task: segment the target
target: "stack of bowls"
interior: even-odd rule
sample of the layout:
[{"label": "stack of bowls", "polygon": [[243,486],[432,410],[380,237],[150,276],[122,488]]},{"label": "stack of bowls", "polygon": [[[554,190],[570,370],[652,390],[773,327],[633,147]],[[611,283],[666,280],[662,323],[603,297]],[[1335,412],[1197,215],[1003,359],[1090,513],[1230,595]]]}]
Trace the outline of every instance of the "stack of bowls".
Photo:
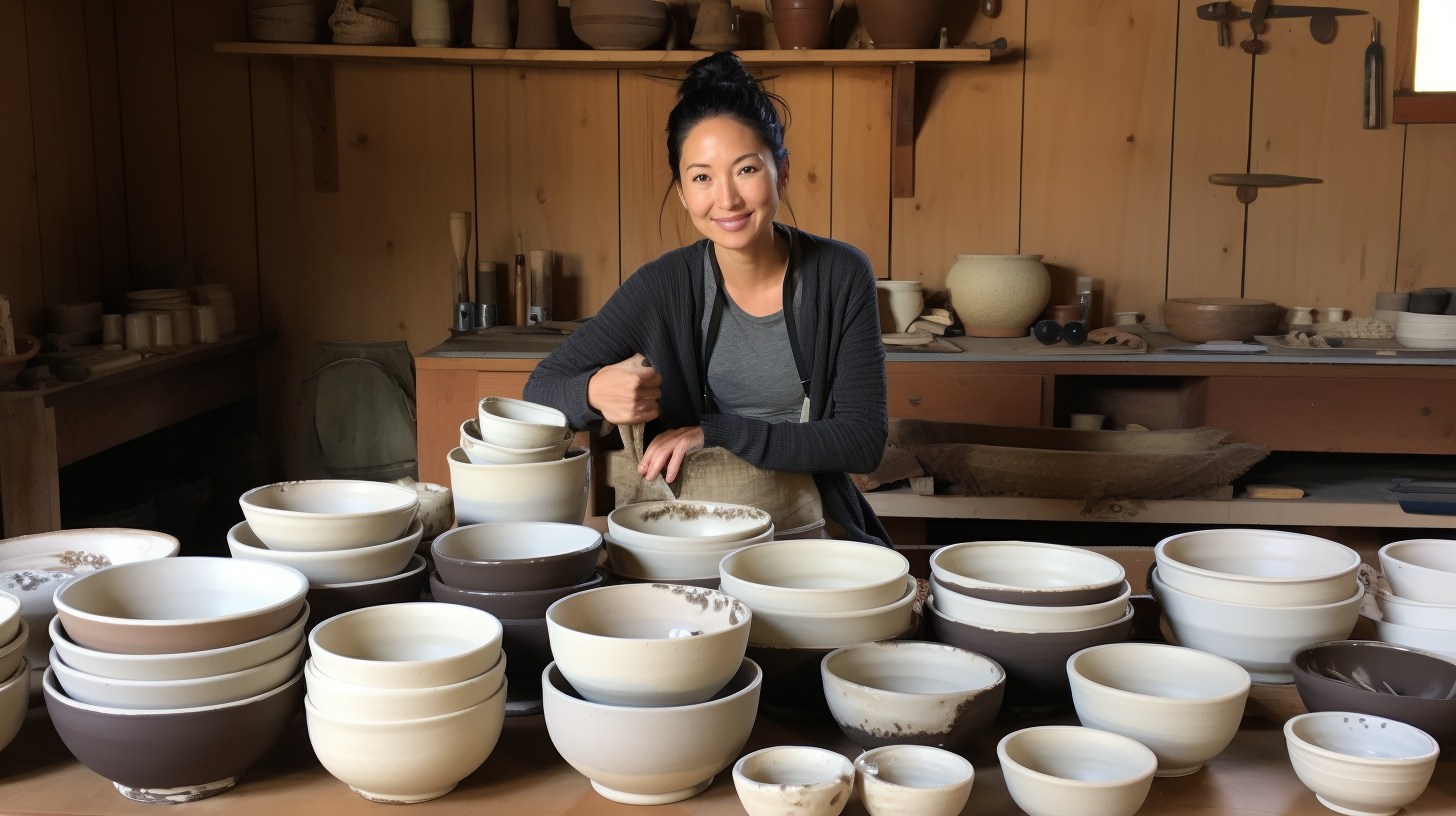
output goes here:
[{"label": "stack of bowls", "polygon": [[664,581],[717,589],[719,563],[725,556],[744,547],[774,540],[774,527],[769,513],[749,506],[695,501],[652,501],[623,506],[609,513],[606,542],[612,571],[624,582]]},{"label": "stack of bowls", "polygon": [[0,751],[14,738],[23,722],[29,699],[29,677],[30,667],[25,657],[26,646],[29,639],[29,627],[22,617],[20,599],[8,593],[0,592],[0,653]]},{"label": "stack of bowls", "polygon": [[928,619],[934,639],[992,658],[1007,671],[1006,703],[1021,710],[1064,706],[1071,693],[1065,665],[1069,656],[1088,647],[1126,640],[1132,623],[1131,591],[1121,564],[1105,556],[1071,546],[1019,541],[988,541],[957,544],[937,550],[930,558],[932,580]]},{"label": "stack of bowls", "polygon": [[1302,702],[1309,711],[1345,711],[1391,719],[1419,727],[1435,738],[1444,751],[1456,749],[1456,664],[1435,654],[1410,647],[1372,641],[1335,641],[1307,646],[1296,652],[1291,661],[1296,686]]},{"label": "stack of bowls", "polygon": [[549,522],[504,522],[458,527],[439,536],[431,547],[436,570],[429,580],[434,600],[477,608],[497,617],[504,629],[504,649],[513,657],[506,673],[509,681],[508,715],[540,713],[542,671],[553,660],[544,616],[548,608],[561,598],[600,586],[603,578],[594,572],[602,546],[602,535],[583,525]]},{"label": "stack of bowls", "polygon": [[1375,623],[1379,640],[1430,651],[1450,659],[1456,659],[1456,540],[1419,539],[1395,542],[1382,547],[1379,553],[1380,567],[1392,589],[1391,594],[1377,594],[1376,599],[1381,619]]},{"label": "stack of bowls", "polygon": [[1429,783],[1440,750],[1433,738],[1418,728],[1393,720],[1350,712],[1310,712],[1288,720],[1283,727],[1290,761],[1301,782],[1315,793],[1320,802],[1331,809],[1350,816],[1389,816],[1418,798]]},{"label": "stack of bowls", "polygon": [[1302,645],[1347,637],[1356,623],[1364,590],[1355,577],[1360,556],[1343,545],[1316,537],[1278,531],[1229,529],[1196,531],[1166,538],[1155,547],[1156,565],[1149,581],[1179,644],[1227,658],[1242,666],[1256,683],[1287,684],[1294,682],[1289,659]]},{"label": "stack of bowls", "polygon": [[706,789],[716,774],[731,765],[746,742],[756,717],[762,674],[756,663],[744,657],[753,613],[740,602],[717,591],[670,584],[628,584],[598,588],[563,598],[549,608],[546,616],[554,662],[543,672],[544,712],[550,738],[563,759],[591,780],[593,788],[606,798],[626,804],[663,804],[687,799]]},{"label": "stack of bowls", "polygon": [[296,713],[302,692],[301,658],[308,582],[297,570],[273,564],[213,558],[175,558],[125,564],[78,577],[56,592],[57,619],[50,629],[55,644],[42,686],[51,721],[62,740],[80,762],[111,781],[125,797],[144,802],[183,802],[210,797],[231,788],[243,772],[271,748]]},{"label": "stack of bowls", "polygon": [[488,396],[479,403],[477,418],[461,424],[461,445],[447,455],[456,518],[461,525],[503,521],[551,521],[578,524],[584,521],[591,460],[586,448],[570,448],[572,434],[565,415],[553,408],[515,399]]},{"label": "stack of bowls", "polygon": [[323,767],[368,800],[387,803],[416,803],[444,796],[488,758],[497,743],[504,721],[506,685],[501,625],[491,614],[452,604],[408,603],[357,610],[326,620],[309,634],[310,658],[305,668],[308,694],[304,702],[310,741]]},{"label": "stack of bowls", "polygon": [[1396,315],[1395,332],[1396,339],[1400,344],[1409,348],[1426,349],[1456,349],[1456,316],[1450,315],[1419,314],[1410,312],[1401,312]]}]

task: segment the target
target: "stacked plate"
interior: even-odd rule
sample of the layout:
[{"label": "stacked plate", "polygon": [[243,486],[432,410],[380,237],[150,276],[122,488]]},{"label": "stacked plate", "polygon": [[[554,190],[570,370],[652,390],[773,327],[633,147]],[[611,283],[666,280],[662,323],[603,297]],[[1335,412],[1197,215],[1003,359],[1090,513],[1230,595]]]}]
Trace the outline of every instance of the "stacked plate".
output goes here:
[{"label": "stacked plate", "polygon": [[214,307],[218,325],[218,331],[221,336],[228,336],[236,333],[237,327],[235,304],[229,284],[223,283],[197,285],[190,287],[193,302],[199,305]]},{"label": "stacked plate", "polygon": [[727,555],[748,546],[773,540],[775,532],[770,514],[750,506],[696,501],[652,501],[620,507],[609,514],[606,539],[611,571],[624,582],[666,581],[717,589],[719,562]]},{"label": "stacked plate", "polygon": [[1397,315],[1395,327],[1395,335],[1398,342],[1409,348],[1428,349],[1456,349],[1456,315],[1436,315],[1402,312]]},{"label": "stacked plate", "polygon": [[1379,640],[1419,648],[1456,661],[1456,540],[1420,539],[1388,543],[1379,552],[1380,567],[1392,589],[1391,594],[1380,594],[1375,597],[1382,617],[1376,624]]},{"label": "stacked plate", "polygon": [[10,593],[0,592],[0,653],[0,751],[12,740],[22,724],[28,707],[30,666],[25,658],[25,651],[29,633],[28,626],[21,616],[21,600]]},{"label": "stacked plate", "polygon": [[580,524],[585,517],[590,458],[585,448],[570,448],[572,434],[564,414],[552,408],[516,399],[488,397],[480,401],[477,418],[461,424],[461,445],[447,455],[456,517],[461,525],[503,521],[551,521]]},{"label": "stacked plate", "polygon": [[192,305],[187,290],[171,288],[134,291],[126,294],[128,311],[169,311],[175,309],[187,309]]}]

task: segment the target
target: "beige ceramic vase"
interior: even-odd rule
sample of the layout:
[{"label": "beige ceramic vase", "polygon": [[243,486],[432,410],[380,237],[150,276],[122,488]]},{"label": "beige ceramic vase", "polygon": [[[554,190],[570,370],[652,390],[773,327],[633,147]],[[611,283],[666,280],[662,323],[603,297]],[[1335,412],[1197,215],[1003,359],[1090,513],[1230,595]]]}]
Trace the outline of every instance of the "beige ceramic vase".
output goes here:
[{"label": "beige ceramic vase", "polygon": [[948,273],[946,283],[952,306],[963,323],[967,335],[982,337],[1020,337],[1026,335],[1029,327],[1046,306],[1050,293],[1050,276],[1041,261],[1042,255],[975,255],[961,254]]}]

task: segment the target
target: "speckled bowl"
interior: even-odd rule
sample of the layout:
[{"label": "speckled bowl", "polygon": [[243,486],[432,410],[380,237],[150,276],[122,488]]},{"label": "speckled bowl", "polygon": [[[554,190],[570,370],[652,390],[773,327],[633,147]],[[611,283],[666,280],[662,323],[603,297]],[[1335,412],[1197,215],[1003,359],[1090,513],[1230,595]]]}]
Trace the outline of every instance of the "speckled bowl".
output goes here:
[{"label": "speckled bowl", "polygon": [[1448,758],[1456,746],[1456,663],[1415,648],[1382,642],[1349,640],[1312,644],[1295,652],[1291,660],[1295,685],[1308,711],[1347,711],[1395,720],[1419,727],[1437,740]]},{"label": "speckled bowl", "polygon": [[767,531],[772,524],[771,515],[752,506],[707,502],[673,500],[641,502],[617,508],[608,515],[608,531],[615,540],[624,544],[659,550],[727,543],[753,538]]}]

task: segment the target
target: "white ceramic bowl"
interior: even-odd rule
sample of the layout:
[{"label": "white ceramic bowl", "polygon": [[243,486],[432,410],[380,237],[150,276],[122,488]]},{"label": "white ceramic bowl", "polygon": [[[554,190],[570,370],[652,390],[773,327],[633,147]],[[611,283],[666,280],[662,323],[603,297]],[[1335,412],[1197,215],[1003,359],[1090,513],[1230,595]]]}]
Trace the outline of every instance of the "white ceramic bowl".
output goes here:
[{"label": "white ceramic bowl", "polygon": [[166,654],[121,654],[86,648],[75,643],[68,637],[58,616],[53,618],[49,625],[50,640],[63,661],[74,669],[104,678],[139,681],[174,681],[226,675],[260,666],[283,657],[303,641],[304,629],[310,610],[306,603],[294,622],[282,630],[259,639],[228,647],[188,653]]},{"label": "white ceramic bowl", "polygon": [[913,618],[913,603],[917,594],[916,580],[911,576],[900,578],[901,595],[893,602],[881,607],[843,612],[796,612],[754,607],[750,641],[756,645],[833,649],[852,644],[889,639],[909,628]]},{"label": "white ceramic bowl", "polygon": [[1288,719],[1283,728],[1290,760],[1300,781],[1314,792],[1321,803],[1334,810],[1352,816],[1388,816],[1421,796],[1432,775],[1440,749],[1435,740],[1424,732],[1408,724],[1369,715],[1344,712],[1314,712]]},{"label": "white ceramic bowl", "polygon": [[1157,765],[1157,758],[1149,749],[1132,739],[1105,731],[1071,726],[1040,726],[1016,731],[1003,738],[997,746],[997,754],[1007,787],[1015,803],[1030,816],[1132,816],[1142,805],[1148,794]]},{"label": "white ceramic bowl", "polygon": [[675,500],[642,502],[617,508],[608,515],[608,533],[615,540],[623,544],[659,550],[743,541],[761,536],[772,524],[772,518],[767,512],[750,506],[709,502]]},{"label": "white ceramic bowl", "polygon": [[411,522],[406,535],[396,540],[371,546],[338,550],[310,551],[277,550],[266,547],[251,530],[247,521],[241,522],[229,530],[227,538],[232,558],[271,562],[291,567],[304,574],[312,585],[351,583],[373,580],[397,574],[408,562],[422,538],[424,525],[417,519]]},{"label": "white ceramic bowl", "polygon": [[756,609],[761,608],[785,612],[828,613],[875,609],[896,602],[902,595],[909,567],[906,557],[890,548],[857,542],[824,539],[774,542],[756,545],[734,553],[719,565],[723,591]]},{"label": "white ceramic bowl", "polygon": [[[10,644],[19,633],[22,622],[22,602],[17,596],[0,590],[0,644]],[[8,677],[8,673],[0,671],[0,676]]]},{"label": "white ceramic bowl", "polygon": [[447,457],[450,474],[456,518],[460,526],[499,521],[548,521],[581,524],[585,518],[591,458],[586,448],[571,448],[561,460],[542,463],[510,465],[472,464],[461,448],[454,448]]},{"label": "white ceramic bowl", "polygon": [[28,622],[22,619],[19,623],[16,635],[7,643],[0,647],[0,677],[8,677],[25,658],[30,638],[30,628]]},{"label": "white ceramic bowl", "polygon": [[854,762],[857,773],[856,790],[870,816],[959,816],[967,803],[974,781],[974,769],[971,763],[956,754],[929,746],[909,745],[889,745],[863,752]]},{"label": "white ceramic bowl", "polygon": [[322,622],[307,636],[315,669],[341,681],[385,689],[416,689],[450,685],[481,675],[495,665],[499,656],[503,632],[500,622],[487,612],[455,604],[419,602],[369,607],[342,614]]},{"label": "white ceramic bowl", "polygon": [[1158,777],[1191,775],[1230,744],[1240,725],[1251,683],[1248,673],[1234,662],[1208,653],[1162,644],[1126,642],[1107,644],[1083,650],[1068,658],[1067,667],[1075,708],[1082,725],[1127,736],[1150,748],[1158,758]]},{"label": "white ceramic bowl", "polygon": [[164,709],[191,708],[220,705],[254,697],[282,685],[297,673],[304,645],[300,639],[288,653],[267,663],[232,673],[199,678],[175,680],[121,680],[99,676],[68,666],[53,645],[49,664],[68,697],[76,701],[90,705],[121,709]]},{"label": "white ceramic bowl", "polygon": [[1456,661],[1456,631],[1424,628],[1398,624],[1388,621],[1375,621],[1377,637],[1380,641],[1416,648],[1435,653],[1449,660]]},{"label": "white ceramic bowl", "polygon": [[1379,552],[1380,566],[1395,595],[1407,600],[1435,604],[1448,604],[1456,602],[1456,541],[1433,539],[1416,539],[1394,542],[1383,546]]},{"label": "white ceramic bowl", "polygon": [[598,704],[583,699],[552,663],[543,673],[543,710],[550,739],[562,758],[588,778],[597,792],[612,801],[635,805],[667,804],[689,798],[708,788],[715,775],[732,764],[744,746],[755,723],[763,674],[756,663],[746,658],[736,674],[715,698],[695,705],[672,707],[632,707]]},{"label": "white ceramic bowl", "polygon": [[1389,595],[1376,595],[1375,599],[1380,610],[1382,619],[1396,624],[1421,628],[1456,631],[1456,603],[1425,603]]},{"label": "white ceramic bowl", "polygon": [[590,590],[563,598],[550,606],[545,615],[552,654],[561,673],[583,698],[592,702],[623,706],[683,706],[704,702],[720,691],[741,668],[754,615],[740,602],[718,591],[667,584],[625,584]]},{"label": "white ceramic bowl", "polygon": [[[1079,598],[1111,592],[1125,580],[1125,571],[1118,562],[1106,556],[1079,547],[1024,541],[978,541],[951,545],[934,551],[930,560],[932,576],[945,587],[992,601],[1045,606],[1064,605],[1063,597]],[[1072,601],[1076,605],[1084,605],[1093,599]]]},{"label": "white ceramic bowl", "polygon": [[479,464],[524,464],[553,461],[561,458],[570,446],[573,436],[569,429],[565,430],[558,442],[540,447],[527,449],[504,447],[484,441],[481,437],[477,419],[470,419],[461,424],[460,446],[472,463]]},{"label": "white ceramic bowl", "polygon": [[363,722],[389,722],[414,720],[446,715],[478,705],[493,696],[505,682],[506,655],[502,653],[493,667],[478,676],[450,685],[413,689],[382,689],[338,680],[318,670],[311,659],[305,665],[305,680],[310,700],[321,712],[345,719]]},{"label": "white ceramic bowl", "polygon": [[498,741],[504,721],[506,690],[502,685],[491,697],[473,707],[436,717],[382,722],[368,722],[338,717],[321,711],[310,695],[304,699],[307,724],[312,749],[325,769],[368,800],[387,803],[415,803],[437,798],[450,792],[488,758]]},{"label": "white ceramic bowl", "polygon": [[1360,563],[1359,554],[1342,544],[1311,536],[1271,530],[1239,529],[1217,529],[1183,533],[1166,538],[1154,547],[1158,570],[1165,584],[1180,592],[1222,602],[1254,606],[1281,607],[1318,606],[1342,601],[1355,592],[1355,572]]},{"label": "white ceramic bowl", "polygon": [[241,495],[239,502],[251,530],[270,550],[311,551],[359,548],[394,541],[405,535],[419,508],[417,491],[394,484],[357,480],[315,480],[277,483],[252,489]]},{"label": "white ceramic bowl", "polygon": [[1359,585],[1353,595],[1337,603],[1303,607],[1261,607],[1215,601],[1181,592],[1162,583],[1159,567],[1152,572],[1152,588],[1179,644],[1230,659],[1248,671],[1254,683],[1291,684],[1294,676],[1288,662],[1294,651],[1312,643],[1346,638],[1354,627],[1364,593],[1364,587]]},{"label": "white ceramic bowl", "polygon": [[4,749],[13,739],[23,725],[29,705],[29,678],[31,670],[28,662],[23,659],[0,685],[0,750]]},{"label": "white ceramic bowl", "polygon": [[985,600],[948,590],[932,577],[930,591],[940,612],[950,618],[976,626],[1007,631],[1035,632],[1072,631],[1090,628],[1114,622],[1124,616],[1131,591],[1130,585],[1124,580],[1122,592],[1112,600],[1083,606],[1037,606],[1008,604]]},{"label": "white ceramic bowl", "polygon": [[639,579],[660,580],[699,579],[718,578],[720,564],[723,558],[745,547],[772,541],[774,533],[773,526],[763,532],[745,541],[703,545],[699,547],[657,550],[620,542],[608,534],[603,538],[614,570],[622,574]]},{"label": "white ceramic bowl", "polygon": [[1456,348],[1456,317],[1445,315],[1430,315],[1402,312],[1397,315],[1395,326],[1395,335],[1398,342],[1410,348],[1443,349]]},{"label": "white ceramic bowl", "polygon": [[522,400],[499,397],[485,397],[478,405],[479,438],[496,446],[521,449],[539,448],[555,444],[569,428],[567,419],[562,412],[550,407]]},{"label": "white ceramic bowl", "polygon": [[48,664],[50,642],[47,627],[49,621],[55,617],[54,593],[64,582],[75,577],[76,573],[33,570],[19,570],[0,574],[0,587],[19,598],[22,606],[21,616],[30,634],[24,646],[24,657],[30,664],[34,672],[41,673]]},{"label": "white ceramic bowl", "polygon": [[805,746],[775,746],[749,753],[738,760],[732,771],[734,786],[740,801],[749,816],[837,816],[850,800],[855,774],[854,765],[841,754],[820,748]]},{"label": "white ceramic bowl", "polygon": [[[92,528],[41,533],[0,540],[0,573],[22,570],[37,572],[58,572],[77,573],[102,569],[111,565],[176,556],[181,546],[175,537],[155,531],[125,528]],[[7,589],[5,582],[0,582],[0,589]]]}]

